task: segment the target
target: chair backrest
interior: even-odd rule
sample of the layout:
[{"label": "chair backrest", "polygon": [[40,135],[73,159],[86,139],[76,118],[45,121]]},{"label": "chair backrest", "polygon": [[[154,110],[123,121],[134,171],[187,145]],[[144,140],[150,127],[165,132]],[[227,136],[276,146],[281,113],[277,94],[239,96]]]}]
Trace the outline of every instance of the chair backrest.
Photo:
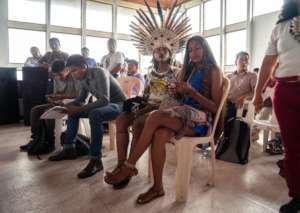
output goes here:
[{"label": "chair backrest", "polygon": [[[129,98],[137,95],[141,93],[142,88],[142,84],[140,80],[138,78],[130,76],[125,76],[127,77],[121,77],[117,78],[117,79],[121,86],[124,92]],[[135,90],[137,91],[132,91]],[[133,93],[134,92],[136,93]]]},{"label": "chair backrest", "polygon": [[230,82],[228,78],[224,77],[223,78],[223,86],[222,84],[223,93],[218,109],[216,114],[215,115],[213,126],[212,133],[211,131],[211,136],[214,136],[217,125],[222,111],[224,105],[229,93],[230,87]]}]

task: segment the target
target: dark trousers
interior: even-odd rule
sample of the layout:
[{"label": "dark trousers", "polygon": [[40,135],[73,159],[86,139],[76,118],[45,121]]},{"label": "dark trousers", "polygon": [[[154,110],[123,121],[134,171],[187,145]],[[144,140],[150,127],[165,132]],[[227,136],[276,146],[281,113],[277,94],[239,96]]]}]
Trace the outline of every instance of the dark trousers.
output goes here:
[{"label": "dark trousers", "polygon": [[278,121],[285,150],[284,171],[287,183],[289,190],[289,195],[293,198],[300,200],[300,82],[296,83],[287,83],[283,79],[278,81],[275,90],[273,102],[274,106],[275,113]]},{"label": "dark trousers", "polygon": [[[31,123],[31,128],[32,138],[36,137],[36,132],[38,128],[38,121],[39,121],[42,114],[53,106],[52,104],[46,104],[42,105],[38,105],[31,109],[31,117],[30,115]],[[55,121],[51,119],[52,120],[48,119],[50,120],[45,120],[45,122],[47,130],[46,130],[52,139],[54,139],[54,135]]]},{"label": "dark trousers", "polygon": [[120,113],[123,107],[119,104],[109,103],[108,105],[90,110],[89,112],[83,112],[76,114],[68,116],[67,124],[66,139],[64,145],[64,147],[74,146],[74,140],[76,136],[78,131],[80,118],[89,118],[89,120],[91,131],[91,137],[90,156],[93,158],[101,158],[101,151],[103,135],[103,122],[105,122],[116,119],[116,118]]}]

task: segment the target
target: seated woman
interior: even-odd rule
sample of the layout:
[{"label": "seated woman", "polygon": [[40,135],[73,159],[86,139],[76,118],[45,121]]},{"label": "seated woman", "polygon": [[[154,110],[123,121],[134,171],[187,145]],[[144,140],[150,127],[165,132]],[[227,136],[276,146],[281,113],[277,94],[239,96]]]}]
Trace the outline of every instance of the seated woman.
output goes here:
[{"label": "seated woman", "polygon": [[[131,99],[124,103],[124,110],[128,112],[120,115],[117,120],[117,136],[118,166],[111,172],[106,172],[105,181],[112,184],[116,188],[121,188],[127,185],[131,177],[130,175],[119,181],[112,182],[110,178],[121,173],[124,166],[124,163],[127,158],[127,151],[129,140],[128,127],[132,125],[133,127],[133,138],[131,146],[131,150],[135,150],[137,140],[140,136],[143,129],[144,123],[150,112],[158,109],[162,101],[171,98],[168,87],[176,82],[177,83],[175,67],[171,68],[172,56],[175,55],[178,50],[183,49],[187,39],[190,26],[188,25],[188,21],[177,17],[177,12],[163,15],[159,1],[157,1],[157,13],[161,19],[156,20],[154,13],[146,0],[145,3],[148,9],[148,16],[142,9],[137,10],[136,23],[132,22],[130,26],[135,45],[141,54],[146,55],[152,55],[154,64],[147,76],[147,84],[144,93],[144,100],[139,99],[137,100]],[[175,9],[176,3],[175,1],[171,10]],[[176,9],[178,11],[180,7]]]},{"label": "seated woman", "polygon": [[222,96],[222,72],[218,67],[209,46],[205,39],[199,36],[194,36],[188,40],[186,47],[186,51],[183,68],[180,81],[174,89],[174,97],[176,97],[176,101],[162,103],[160,109],[150,114],[147,119],[141,134],[127,160],[123,163],[118,172],[110,175],[104,180],[109,184],[117,184],[137,174],[138,172],[135,165],[138,160],[151,144],[151,156],[154,179],[154,184],[148,191],[138,196],[137,203],[142,204],[149,202],[156,198],[164,195],[162,177],[166,154],[165,145],[172,137],[191,136],[205,136],[210,133],[213,115],[216,113]]},{"label": "seated woman", "polygon": [[[171,60],[172,53],[168,48],[164,47],[159,47],[153,50],[153,60],[154,66],[150,70],[146,83],[146,87],[143,96],[143,100],[147,103],[143,103],[146,105],[142,109],[131,112],[124,112],[120,115],[118,117],[116,121],[117,131],[116,140],[117,138],[117,143],[118,163],[116,167],[112,172],[107,172],[107,179],[109,175],[117,173],[123,164],[126,159],[129,142],[129,135],[128,128],[132,125],[132,130],[133,136],[131,144],[131,150],[132,150],[143,128],[145,120],[151,111],[158,109],[161,101],[169,97],[168,88],[169,82],[173,82],[177,81],[175,76],[175,72],[170,66],[172,59]],[[129,178],[118,184],[114,184],[114,188],[118,189],[126,186],[129,182],[130,178]],[[133,98],[128,100],[134,100]]]}]

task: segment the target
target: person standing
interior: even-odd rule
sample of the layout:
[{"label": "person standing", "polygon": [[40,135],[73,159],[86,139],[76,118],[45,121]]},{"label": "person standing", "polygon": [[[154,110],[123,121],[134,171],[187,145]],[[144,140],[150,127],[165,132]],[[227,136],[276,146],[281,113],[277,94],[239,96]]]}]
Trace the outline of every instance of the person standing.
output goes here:
[{"label": "person standing", "polygon": [[39,61],[41,58],[42,57],[40,52],[38,48],[34,46],[30,48],[30,50],[32,57],[28,57],[25,62],[24,65],[24,67],[36,67],[40,66]]},{"label": "person standing", "polygon": [[300,8],[300,0],[284,0],[284,4],[278,21],[272,32],[271,38],[261,68],[253,102],[255,106],[256,111],[260,111],[263,106],[263,100],[262,95],[263,89],[268,81],[272,71],[278,61],[279,65],[275,73],[276,83],[273,101],[274,109],[278,122],[285,149],[284,168],[284,174],[289,191],[289,196],[292,198],[290,202],[281,206],[280,213],[296,213],[300,211],[300,133],[299,129],[300,123],[300,62],[299,58],[300,52],[300,31],[299,26],[300,18],[299,14]]},{"label": "person standing", "polygon": [[100,66],[107,70],[116,78],[118,77],[120,71],[122,70],[125,59],[124,54],[120,52],[116,51],[117,47],[117,43],[115,39],[111,38],[112,39],[109,39],[107,43],[107,47],[109,52],[108,54],[102,57]]},{"label": "person standing", "polygon": [[[65,64],[67,60],[69,55],[61,50],[60,48],[61,48],[60,42],[58,38],[56,38],[54,37],[49,39],[49,44],[51,51],[47,52],[39,61],[40,65],[48,69],[49,74],[51,71],[50,69],[54,61],[61,60],[65,62]],[[46,94],[52,94],[53,92],[53,80],[51,77],[51,75],[49,75],[48,82],[47,90]]]}]

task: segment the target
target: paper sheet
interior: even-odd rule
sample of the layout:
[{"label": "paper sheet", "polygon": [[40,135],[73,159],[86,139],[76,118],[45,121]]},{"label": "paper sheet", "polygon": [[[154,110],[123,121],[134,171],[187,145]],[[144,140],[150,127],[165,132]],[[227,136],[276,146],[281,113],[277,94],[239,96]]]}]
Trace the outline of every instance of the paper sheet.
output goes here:
[{"label": "paper sheet", "polygon": [[57,106],[53,107],[48,110],[41,115],[40,119],[59,119],[63,118],[66,114],[67,113],[62,112],[67,108],[60,106]]}]

